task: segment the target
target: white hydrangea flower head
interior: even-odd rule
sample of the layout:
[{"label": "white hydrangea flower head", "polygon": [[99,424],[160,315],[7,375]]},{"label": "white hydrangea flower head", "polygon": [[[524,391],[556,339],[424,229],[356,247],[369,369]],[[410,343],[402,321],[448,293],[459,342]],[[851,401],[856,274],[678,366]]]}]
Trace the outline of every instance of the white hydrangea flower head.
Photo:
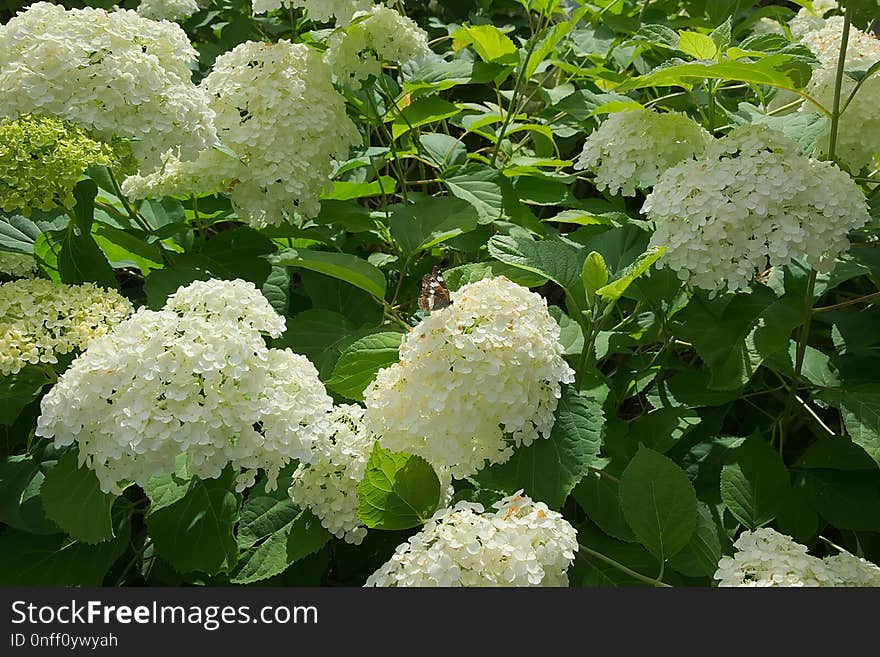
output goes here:
[{"label": "white hydrangea flower head", "polygon": [[599,127],[587,137],[582,151],[574,165],[575,169],[590,170],[595,176],[595,184],[598,189],[625,196],[634,196],[637,189],[645,189],[655,185],[664,171],[681,162],[702,156],[711,137],[700,125],[684,114],[671,112],[662,114],[649,110],[634,109],[613,113],[606,118]]},{"label": "white hydrangea flower head", "polygon": [[645,202],[641,211],[657,224],[650,244],[667,247],[664,262],[677,273],[681,280],[714,293],[727,287],[731,292],[748,287],[758,269],[789,264],[793,259],[801,259],[821,272],[831,271],[837,257],[849,248],[848,232],[869,223],[870,217],[864,196],[850,177],[833,164],[798,156],[796,144],[779,132],[759,124],[736,127],[725,137],[710,143],[705,159],[684,162],[666,171]]},{"label": "white hydrangea flower head", "polygon": [[502,586],[506,587],[551,586],[568,586],[567,570],[578,551],[577,532],[559,513],[551,510],[543,503],[536,503],[519,492],[494,505],[495,513],[485,512],[481,504],[459,502],[453,508],[438,510],[422,530],[397,548],[391,559],[366,580],[366,586],[389,587],[457,587]]},{"label": "white hydrangea flower head", "polygon": [[376,438],[365,429],[363,421],[364,408],[354,405],[342,405],[335,407],[329,418],[332,426],[325,440],[314,442],[311,459],[300,463],[292,478],[289,495],[302,508],[309,508],[321,521],[322,526],[337,537],[358,546],[367,534],[367,529],[357,516],[357,489],[361,481]]},{"label": "white hydrangea flower head", "polygon": [[473,282],[452,293],[453,305],[433,312],[410,331],[399,348],[400,362],[381,370],[365,392],[366,424],[386,449],[420,455],[439,471],[448,468],[455,479],[470,476],[488,464],[505,462],[513,454],[513,448],[550,435],[562,384],[574,382],[574,373],[562,357],[559,326],[548,313],[546,299],[502,277]]},{"label": "white hydrangea flower head", "polygon": [[834,578],[821,559],[808,554],[806,546],[796,543],[792,538],[767,527],[743,532],[734,544],[736,551],[733,557],[722,557],[714,575],[719,587],[812,587],[833,585]]},{"label": "white hydrangea flower head", "polygon": [[141,16],[149,19],[158,20],[179,21],[188,18],[198,12],[200,8],[196,0],[141,0],[136,10]]},{"label": "white hydrangea flower head", "polygon": [[[876,111],[880,103],[880,77],[875,75],[865,81],[841,116],[836,152],[837,158],[855,173],[870,164],[880,150],[880,112]],[[816,56],[823,66],[814,72],[806,91],[826,108],[833,107],[836,73],[843,32],[843,16],[833,16],[803,34],[800,39]],[[866,68],[880,60],[880,39],[856,28],[851,27],[846,53],[845,66],[847,70]],[[840,98],[848,99],[857,83],[848,76],[843,77]],[[822,152],[827,152],[830,132],[830,127],[819,146]],[[802,112],[817,113],[818,109],[810,103],[804,103],[801,108]]]},{"label": "white hydrangea flower head", "polygon": [[317,51],[305,45],[281,41],[277,43],[245,42],[217,58],[211,73],[200,84],[210,97],[220,139],[235,155],[216,149],[205,150],[195,162],[182,162],[167,156],[163,170],[148,176],[133,176],[123,182],[123,191],[133,198],[220,191],[227,194],[241,217],[256,228],[282,224],[294,216],[313,217],[320,211],[319,198],[330,185],[334,159],[346,159],[351,146],[362,141],[358,131],[347,115],[344,100],[332,85],[330,71]]},{"label": "white hydrangea flower head", "polygon": [[834,578],[833,586],[846,587],[880,587],[880,567],[862,558],[857,557],[847,552],[842,552],[836,555],[824,558],[824,565]]},{"label": "white hydrangea flower head", "polygon": [[252,282],[239,279],[231,281],[197,281],[180,288],[166,299],[165,309],[190,316],[198,316],[206,320],[231,321],[276,338],[280,336],[286,328],[286,322],[283,316],[279,315],[259,289]]},{"label": "white hydrangea flower head", "polygon": [[255,14],[260,14],[284,7],[304,10],[308,18],[319,23],[325,23],[335,19],[337,25],[347,26],[356,12],[367,10],[373,4],[373,0],[252,0],[252,9]]},{"label": "white hydrangea flower head", "polygon": [[0,117],[15,118],[24,114],[49,115],[68,120],[91,131],[107,142],[120,138],[129,140],[135,157],[146,170],[160,165],[162,154],[174,148],[185,159],[194,157],[197,152],[216,143],[213,116],[204,93],[192,83],[189,65],[198,58],[184,31],[175,23],[151,21],[130,10],[112,11],[90,8],[68,10],[46,2],[37,2],[0,27]]},{"label": "white hydrangea flower head", "polygon": [[382,62],[404,63],[429,56],[432,52],[428,44],[428,35],[411,19],[384,5],[377,5],[368,11],[356,15],[353,23],[345,30],[335,32],[330,38],[325,60],[342,83],[349,84],[366,79],[371,75],[380,76]]},{"label": "white hydrangea flower head", "polygon": [[838,3],[834,0],[817,0],[812,3],[813,7],[813,12],[803,6],[788,24],[793,36],[797,39],[801,39],[805,35],[810,32],[821,29],[825,24],[824,16],[828,13],[838,8]]},{"label": "white hydrangea flower head", "polygon": [[0,274],[5,274],[14,278],[29,278],[33,277],[37,267],[36,261],[33,255],[0,251]]},{"label": "white hydrangea flower head", "polygon": [[[174,471],[175,457],[185,453],[190,473],[202,478],[216,478],[229,463],[238,471],[237,490],[253,485],[258,470],[266,470],[271,491],[281,468],[295,458],[309,457],[314,442],[322,438],[332,403],[309,360],[288,350],[267,349],[261,330],[277,335],[284,324],[260,319],[261,310],[242,312],[245,305],[256,302],[248,284],[214,280],[179,290],[159,312],[142,308],[103,337],[92,341],[43,400],[37,427],[38,435],[54,439],[56,446],[78,444],[80,460],[94,470],[104,491],[118,493],[126,480],[144,484],[150,477]],[[204,294],[204,303],[194,298]]]},{"label": "white hydrangea flower head", "polygon": [[0,284],[0,376],[15,374],[29,364],[58,364],[58,356],[85,349],[91,341],[104,335],[132,313],[132,305],[117,292],[105,290],[90,283],[79,285],[57,284],[45,279],[24,279]]}]

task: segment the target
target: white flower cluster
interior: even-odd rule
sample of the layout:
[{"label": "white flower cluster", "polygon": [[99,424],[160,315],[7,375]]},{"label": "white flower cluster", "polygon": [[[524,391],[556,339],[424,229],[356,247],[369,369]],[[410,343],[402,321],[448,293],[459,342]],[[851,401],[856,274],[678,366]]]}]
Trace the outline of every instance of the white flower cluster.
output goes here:
[{"label": "white flower cluster", "polygon": [[146,18],[156,20],[161,20],[178,21],[189,17],[198,12],[200,8],[196,0],[141,0],[137,8],[138,13]]},{"label": "white flower cluster", "polygon": [[624,196],[634,196],[636,189],[645,189],[656,184],[663,172],[681,162],[702,156],[711,137],[700,125],[684,114],[671,112],[662,114],[649,110],[628,110],[613,113],[594,131],[587,137],[582,151],[574,166],[577,169],[585,169],[595,173],[595,186],[612,194],[620,193]]},{"label": "white flower cluster", "polygon": [[664,260],[684,282],[714,293],[726,287],[733,291],[747,287],[753,279],[756,270],[788,264],[793,259],[802,259],[820,271],[828,271],[834,266],[835,258],[849,248],[848,232],[869,223],[870,218],[864,196],[850,177],[833,164],[797,156],[797,145],[780,132],[758,124],[735,127],[726,137],[710,142],[705,159],[684,162],[666,171],[646,199],[642,211],[657,224],[651,245],[668,247]]},{"label": "white flower cluster", "polygon": [[857,557],[847,552],[840,553],[823,559],[824,565],[832,575],[834,579],[834,586],[843,587],[880,587],[880,567],[862,558]]},{"label": "white flower cluster", "polygon": [[0,251],[0,274],[5,274],[14,278],[28,278],[32,277],[36,269],[36,261],[33,255]]},{"label": "white flower cluster", "polygon": [[367,409],[365,419],[368,429],[380,437],[381,444],[388,450],[418,454],[439,470],[449,468],[454,478],[470,477],[488,463],[500,463],[509,459],[515,446],[528,445],[551,432],[562,383],[573,382],[573,372],[562,357],[559,327],[547,311],[546,300],[501,276],[468,284],[452,295],[453,305],[432,313],[409,332],[399,349],[400,362],[380,371],[364,393]]},{"label": "white flower cluster", "polygon": [[733,557],[722,557],[714,575],[719,587],[846,587],[880,586],[880,568],[864,559],[860,559],[846,552],[822,559],[808,554],[806,546],[796,543],[792,538],[767,527],[743,532],[734,544],[736,551]]},{"label": "white flower cluster", "polygon": [[317,442],[313,445],[311,458],[299,465],[292,478],[289,495],[302,508],[310,508],[329,532],[349,543],[357,545],[361,543],[367,532],[357,515],[357,488],[361,481],[376,438],[366,430],[363,423],[364,408],[353,405],[342,405],[334,408],[329,420],[333,424],[326,439]]},{"label": "white flower cluster", "polygon": [[366,10],[373,4],[373,0],[252,0],[252,9],[255,14],[260,14],[283,7],[299,8],[304,10],[307,16],[315,22],[325,23],[335,18],[337,25],[347,26],[356,12]]},{"label": "white flower cluster", "polygon": [[354,21],[346,30],[335,32],[330,38],[325,60],[342,83],[353,83],[381,73],[382,61],[404,63],[430,55],[427,33],[411,19],[383,5],[377,5],[367,12],[356,15]]},{"label": "white flower cluster", "polygon": [[61,6],[39,1],[0,27],[0,116],[15,118],[24,114],[49,115],[65,119],[94,132],[107,143],[116,137],[130,140],[134,155],[147,170],[160,165],[162,153],[178,148],[185,159],[216,142],[212,113],[205,96],[192,82],[189,64],[198,58],[184,31],[175,23],[151,21],[128,9],[110,12],[92,8],[66,10]]},{"label": "white flower cluster", "polygon": [[210,97],[219,137],[234,155],[215,149],[205,150],[194,162],[181,162],[173,157],[167,157],[163,170],[147,176],[133,176],[124,181],[123,190],[133,198],[220,191],[228,194],[240,216],[253,226],[259,228],[283,223],[291,216],[314,217],[320,210],[319,197],[330,185],[329,178],[333,170],[332,158],[347,159],[350,147],[360,141],[360,135],[346,113],[344,100],[331,85],[331,73],[317,52],[305,45],[281,41],[275,44],[246,42],[217,58],[212,71],[200,85]]},{"label": "white flower cluster", "polygon": [[[880,103],[880,76],[874,75],[866,80],[841,115],[836,152],[837,158],[852,171],[857,172],[871,163],[875,155],[880,154],[880,112],[876,111]],[[800,40],[816,55],[823,66],[814,72],[806,91],[826,108],[832,108],[833,104],[836,74],[840,49],[842,44],[843,20],[842,16],[834,16],[826,20],[819,19],[812,29],[805,28]],[[880,41],[875,36],[851,27],[845,58],[845,70],[865,69],[880,60]],[[847,101],[856,85],[856,81],[844,74],[841,90],[842,103]],[[805,112],[819,112],[818,108],[806,102],[800,109]],[[821,146],[827,152],[829,136],[827,131]]]},{"label": "white flower cluster", "polygon": [[59,284],[43,279],[25,279],[0,284],[0,375],[15,374],[29,364],[58,363],[58,356],[85,349],[91,341],[104,335],[132,313],[132,305],[115,291],[108,291],[89,283],[76,286]]},{"label": "white flower cluster", "polygon": [[391,559],[367,579],[366,586],[389,587],[467,587],[490,586],[520,587],[531,586],[568,586],[567,570],[578,551],[577,532],[559,513],[551,510],[543,503],[536,503],[519,492],[494,505],[496,513],[485,513],[481,504],[459,502],[451,509],[440,510],[427,522],[422,530],[397,548]]},{"label": "white flower cluster", "polygon": [[821,29],[824,25],[823,17],[833,10],[838,8],[838,3],[834,0],[815,0],[812,4],[812,11],[806,7],[802,7],[789,23],[789,27],[794,37],[799,39],[809,32],[817,29]]},{"label": "white flower cluster", "polygon": [[92,341],[84,354],[77,358],[43,400],[36,432],[62,446],[78,443],[80,459],[96,472],[104,492],[118,492],[125,480],[144,484],[150,477],[174,471],[176,456],[186,454],[190,473],[202,478],[216,478],[229,463],[238,471],[237,490],[251,486],[259,469],[266,469],[271,491],[279,472],[291,459],[309,456],[312,443],[321,438],[332,404],[311,362],[289,350],[267,349],[263,333],[278,337],[285,324],[251,282],[210,280],[180,289],[159,312],[141,309],[103,338]]}]

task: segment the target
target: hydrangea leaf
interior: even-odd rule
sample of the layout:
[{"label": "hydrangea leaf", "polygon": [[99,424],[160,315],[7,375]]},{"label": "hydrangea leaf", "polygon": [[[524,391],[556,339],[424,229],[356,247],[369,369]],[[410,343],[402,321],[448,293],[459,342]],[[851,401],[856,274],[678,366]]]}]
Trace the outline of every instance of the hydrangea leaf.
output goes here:
[{"label": "hydrangea leaf", "polygon": [[34,534],[56,534],[61,532],[60,528],[47,517],[40,499],[40,489],[45,478],[42,468],[47,466],[31,456],[10,456],[7,461],[0,462],[0,521],[10,527]]},{"label": "hydrangea leaf", "polygon": [[34,222],[20,215],[0,216],[0,246],[4,250],[25,254],[33,254],[35,241],[42,231]]},{"label": "hydrangea leaf", "polygon": [[712,373],[708,388],[715,390],[732,390],[740,387],[750,380],[765,358],[788,346],[791,331],[804,320],[802,302],[785,297],[777,298],[773,292],[764,286],[757,286],[751,293],[734,295],[725,306],[707,301],[703,295],[694,296],[687,307],[676,315],[675,332],[683,339],[691,342]]},{"label": "hydrangea leaf", "polygon": [[670,560],[670,566],[677,571],[689,577],[705,577],[713,575],[722,556],[722,549],[717,526],[708,505],[703,502],[698,502],[697,511],[697,526],[688,544]]},{"label": "hydrangea leaf", "polygon": [[94,545],[78,542],[71,542],[69,537],[63,534],[40,535],[9,529],[0,534],[0,558],[5,566],[0,571],[0,586],[66,586],[100,586],[113,563],[120,557],[128,546],[131,527],[129,513],[114,514],[113,532],[117,538]]},{"label": "hydrangea leaf", "polygon": [[506,236],[497,235],[491,239],[488,246],[490,255],[505,263],[548,278],[561,286],[572,294],[580,287],[583,264],[587,256],[587,251],[581,246],[562,237],[551,237],[544,240],[535,240],[525,235],[518,234]]},{"label": "hydrangea leaf", "polygon": [[454,197],[445,196],[425,199],[409,206],[399,206],[393,212],[390,223],[391,236],[396,240],[405,253],[412,254],[429,249],[445,241],[477,228],[479,218],[476,210],[470,203]]},{"label": "hydrangea leaf", "polygon": [[79,467],[77,453],[70,450],[46,476],[41,487],[41,499],[47,516],[56,523],[75,540],[91,544],[107,541],[114,537],[112,524],[111,511],[117,496],[102,492],[97,476],[93,471],[84,466]]},{"label": "hydrangea leaf", "polygon": [[175,502],[150,514],[147,519],[148,534],[152,537],[157,555],[166,560],[180,573],[196,571],[212,574],[232,571],[238,560],[238,546],[233,533],[233,527],[238,519],[240,496],[233,491],[234,472],[228,468],[219,478],[202,480],[194,479],[185,495]]},{"label": "hydrangea leaf", "polygon": [[[275,500],[274,511],[262,514],[256,518],[248,518],[251,523],[246,533],[249,538],[255,529],[260,534],[287,517],[295,510],[295,516],[270,533],[259,538],[242,552],[238,567],[230,580],[237,584],[247,584],[257,582],[282,573],[293,563],[321,549],[332,536],[322,527],[320,521],[308,510],[300,511],[291,505],[287,505],[282,501]],[[243,511],[242,524],[247,520]],[[259,498],[264,500],[272,498]]]},{"label": "hydrangea leaf", "polygon": [[342,352],[327,383],[328,388],[350,399],[363,401],[363,391],[376,376],[379,370],[399,361],[398,350],[404,334],[393,332],[382,332],[368,335],[355,341]]},{"label": "hydrangea leaf", "polygon": [[637,258],[636,261],[623,270],[619,276],[611,283],[596,290],[596,295],[600,296],[607,302],[617,301],[635,281],[647,271],[666,251],[666,247],[651,247],[649,250]]},{"label": "hydrangea leaf", "polygon": [[857,385],[851,385],[838,390],[824,392],[822,398],[827,402],[832,403],[840,408],[846,428],[853,442],[861,446],[880,467],[880,385],[871,383]]},{"label": "hydrangea leaf", "polygon": [[406,529],[420,525],[429,519],[436,509],[440,498],[440,483],[432,467],[423,459],[417,456],[385,450],[377,443],[374,447],[366,467],[364,476],[358,488],[358,516],[368,528],[395,530]]},{"label": "hydrangea leaf", "polygon": [[382,272],[377,268],[356,256],[344,253],[334,253],[304,249],[287,249],[270,258],[274,264],[307,269],[328,275],[345,281],[369,293],[378,298],[384,298],[386,287],[386,281]]},{"label": "hydrangea leaf", "polygon": [[721,498],[725,505],[739,522],[751,529],[755,529],[774,519],[783,507],[790,491],[790,481],[787,469],[776,451],[761,436],[752,436],[730,454],[730,461],[722,468],[720,484]]},{"label": "hydrangea leaf", "polygon": [[657,558],[664,561],[679,552],[689,543],[697,525],[697,501],[694,489],[684,472],[670,459],[648,448],[641,448],[633,458],[622,474],[620,484],[621,507],[627,522],[640,542]]},{"label": "hydrangea leaf", "polygon": [[571,491],[584,476],[601,448],[604,431],[604,416],[601,406],[593,399],[571,387],[566,385],[556,411],[556,420],[550,435],[547,439],[538,439],[528,446],[518,448],[506,463],[495,465],[477,475],[478,480],[486,486],[512,493],[520,489],[534,499],[543,501],[551,508],[560,509]]},{"label": "hydrangea leaf", "polygon": [[620,503],[619,478],[612,479],[604,473],[596,472],[588,472],[572,492],[575,499],[586,514],[603,532],[619,540],[634,543],[637,539],[625,519]]},{"label": "hydrangea leaf", "polygon": [[12,425],[27,405],[37,400],[43,388],[48,382],[46,374],[38,367],[30,366],[24,368],[16,374],[7,376],[0,376],[0,425]]},{"label": "hydrangea leaf", "polygon": [[880,531],[880,473],[877,469],[844,471],[821,469],[812,469],[803,474],[803,487],[811,507],[821,515],[824,520],[838,528],[859,531]]}]

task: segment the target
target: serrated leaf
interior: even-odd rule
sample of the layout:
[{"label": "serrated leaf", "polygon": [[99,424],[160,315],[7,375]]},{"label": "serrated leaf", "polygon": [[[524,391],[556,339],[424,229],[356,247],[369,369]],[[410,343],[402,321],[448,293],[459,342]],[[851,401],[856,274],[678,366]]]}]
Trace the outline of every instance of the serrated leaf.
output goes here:
[{"label": "serrated leaf", "polygon": [[677,571],[689,577],[707,577],[713,575],[717,569],[718,563],[722,555],[722,549],[718,534],[718,530],[710,509],[704,502],[698,502],[697,513],[697,527],[688,544],[670,560],[670,566]]},{"label": "serrated leaf", "polygon": [[445,241],[477,228],[479,217],[475,208],[468,202],[454,197],[442,196],[425,199],[409,206],[399,206],[393,212],[390,223],[391,234],[406,254],[412,254],[429,249]]},{"label": "serrated leaf", "polygon": [[399,361],[398,351],[404,334],[395,332],[382,332],[372,334],[359,339],[343,350],[333,370],[333,374],[326,384],[333,391],[350,399],[362,401],[365,388],[374,380],[379,370]]},{"label": "serrated leaf", "polygon": [[[238,568],[230,581],[236,584],[248,584],[267,579],[283,572],[293,563],[321,549],[332,536],[321,525],[320,520],[308,510],[297,511],[295,517],[287,522],[264,538],[259,544],[242,553]],[[274,518],[275,523],[279,518]]]},{"label": "serrated leaf", "polygon": [[596,294],[601,297],[607,302],[617,301],[635,281],[647,271],[666,252],[666,247],[651,247],[649,250],[637,258],[633,263],[626,267],[616,279],[611,283],[596,290]]},{"label": "serrated leaf", "polygon": [[678,50],[698,60],[710,60],[715,58],[718,53],[718,46],[710,36],[701,33],[689,31],[683,31],[679,33]]},{"label": "serrated leaf", "polygon": [[302,249],[287,249],[271,257],[271,261],[277,265],[302,268],[322,273],[347,282],[369,293],[378,298],[384,298],[387,281],[380,270],[359,257],[345,253],[335,253]]},{"label": "serrated leaf", "polygon": [[620,487],[621,506],[627,522],[640,542],[655,556],[662,561],[670,558],[680,551],[689,543],[697,525],[697,501],[694,489],[684,472],[670,459],[650,449],[642,447],[632,459],[621,476]]},{"label": "serrated leaf", "polygon": [[784,506],[790,491],[790,480],[787,469],[776,451],[761,436],[752,436],[736,449],[729,453],[730,461],[722,468],[720,484],[721,498],[727,508],[739,522],[751,529],[756,529],[773,520]]},{"label": "serrated leaf", "polygon": [[603,531],[610,536],[626,542],[633,542],[637,540],[632,530],[626,522],[620,503],[619,486],[619,480],[613,480],[600,472],[589,472],[574,489],[572,494],[585,514]]},{"label": "serrated leaf", "polygon": [[24,409],[39,397],[43,388],[48,382],[46,374],[39,367],[29,366],[24,368],[16,374],[12,374],[5,376],[0,376],[0,425],[12,425]]},{"label": "serrated leaf", "polygon": [[86,467],[79,467],[77,453],[70,450],[45,477],[41,487],[41,499],[47,516],[56,523],[75,540],[91,544],[107,541],[114,537],[113,533],[111,512],[116,495],[104,493],[94,472]]},{"label": "serrated leaf", "polygon": [[535,240],[523,235],[512,235],[508,236],[496,235],[489,241],[488,248],[491,256],[505,263],[549,278],[567,290],[577,290],[581,282],[581,273],[588,252],[581,246],[564,238],[552,237],[542,240]]},{"label": "serrated leaf", "polygon": [[423,458],[413,455],[387,451],[376,442],[367,465],[364,476],[358,487],[358,516],[368,528],[396,530],[415,527],[427,521],[436,510],[440,497],[440,483],[432,467]]},{"label": "serrated leaf", "polygon": [[151,513],[147,518],[148,533],[152,537],[157,555],[166,560],[180,573],[198,571],[213,575],[223,571],[230,572],[238,561],[238,547],[232,530],[238,518],[240,497],[233,490],[234,473],[228,468],[218,479],[194,480],[184,496],[175,502]]},{"label": "serrated leaf", "polygon": [[512,493],[522,488],[529,496],[542,501],[552,508],[561,508],[569,494],[586,474],[601,448],[604,428],[604,415],[601,407],[594,399],[568,385],[563,390],[555,415],[556,419],[550,435],[547,439],[538,439],[528,446],[518,448],[507,462],[487,468],[478,475],[477,479],[486,486]]},{"label": "serrated leaf", "polygon": [[61,529],[47,517],[40,499],[40,489],[45,478],[41,468],[41,463],[33,457],[23,455],[9,457],[8,460],[0,462],[0,521],[10,527],[34,534],[54,534],[61,533]]}]

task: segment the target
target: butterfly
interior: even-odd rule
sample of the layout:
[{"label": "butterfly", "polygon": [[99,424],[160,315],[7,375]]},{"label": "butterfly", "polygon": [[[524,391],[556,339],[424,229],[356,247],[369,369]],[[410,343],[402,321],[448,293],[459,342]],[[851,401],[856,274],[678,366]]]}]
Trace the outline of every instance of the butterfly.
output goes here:
[{"label": "butterfly", "polygon": [[421,292],[418,301],[418,305],[421,310],[425,312],[429,312],[445,308],[452,304],[450,293],[439,267],[434,266],[432,272],[423,277]]}]

